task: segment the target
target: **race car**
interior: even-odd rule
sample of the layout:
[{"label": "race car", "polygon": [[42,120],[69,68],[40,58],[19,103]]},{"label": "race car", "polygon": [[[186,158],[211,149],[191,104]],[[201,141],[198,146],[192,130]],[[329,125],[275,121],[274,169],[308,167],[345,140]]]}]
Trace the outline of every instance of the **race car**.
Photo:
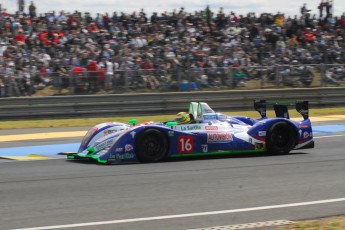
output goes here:
[{"label": "race car", "polygon": [[[257,119],[241,116],[229,116],[225,114],[216,112],[205,102],[190,102],[188,112],[192,120],[187,124],[179,124],[175,121],[157,122],[146,122],[142,124],[137,124],[136,120],[130,120],[129,124],[114,122],[102,123],[95,126],[89,130],[83,139],[77,153],[69,154],[67,159],[91,159],[104,164],[119,162],[131,162],[135,161],[144,163],[162,161],[168,158],[241,153],[266,152],[272,154],[286,154],[295,149],[305,149],[314,147],[312,127],[309,117],[308,101],[284,102],[273,102],[262,100],[254,100],[254,109],[260,113],[261,117]],[[303,118],[299,121],[290,120],[288,106],[294,106]],[[269,105],[273,106],[276,116],[275,118],[268,118],[266,114],[266,108]]]}]

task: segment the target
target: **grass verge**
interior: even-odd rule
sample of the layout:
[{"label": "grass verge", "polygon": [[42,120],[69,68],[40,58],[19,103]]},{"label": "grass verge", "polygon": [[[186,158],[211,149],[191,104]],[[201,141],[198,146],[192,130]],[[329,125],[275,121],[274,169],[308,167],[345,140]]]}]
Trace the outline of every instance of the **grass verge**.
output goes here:
[{"label": "grass verge", "polygon": [[[78,127],[93,126],[96,124],[104,122],[113,121],[122,122],[127,123],[129,119],[137,119],[139,123],[147,121],[166,121],[174,119],[174,115],[145,116],[137,116],[133,116],[121,117],[113,117],[91,118],[82,118],[60,119],[33,120],[4,121],[0,121],[0,130],[11,129],[37,128],[45,128],[68,127]],[[310,109],[310,116],[340,115],[345,114],[345,107],[341,107],[337,108]],[[255,118],[260,117],[256,111],[239,111],[237,112],[225,112],[226,114],[231,115],[238,115],[251,117]],[[290,114],[291,117],[299,117],[300,115],[295,111],[291,109]],[[272,111],[268,111],[268,117],[275,117],[274,112]]]},{"label": "grass verge", "polygon": [[345,228],[345,216],[334,216],[336,217],[319,218],[321,219],[311,220],[307,220],[299,221],[295,224],[278,227],[276,230],[344,230]]}]

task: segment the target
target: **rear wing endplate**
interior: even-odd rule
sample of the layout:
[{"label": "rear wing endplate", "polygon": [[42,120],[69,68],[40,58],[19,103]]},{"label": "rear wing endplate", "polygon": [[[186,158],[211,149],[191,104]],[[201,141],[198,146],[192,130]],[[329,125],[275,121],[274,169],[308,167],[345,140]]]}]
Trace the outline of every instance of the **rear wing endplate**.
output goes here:
[{"label": "rear wing endplate", "polygon": [[289,118],[288,106],[295,106],[296,110],[303,116],[304,120],[308,119],[309,117],[309,108],[308,101],[285,102],[278,102],[262,100],[254,100],[254,109],[259,112],[262,118],[267,118],[266,111],[267,104],[268,105],[273,105],[274,110],[277,118],[278,117],[289,119]]}]

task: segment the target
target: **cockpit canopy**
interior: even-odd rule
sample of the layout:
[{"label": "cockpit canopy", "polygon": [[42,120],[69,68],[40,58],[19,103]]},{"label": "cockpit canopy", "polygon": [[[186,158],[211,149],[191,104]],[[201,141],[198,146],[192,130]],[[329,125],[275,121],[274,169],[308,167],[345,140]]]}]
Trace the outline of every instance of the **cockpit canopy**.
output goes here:
[{"label": "cockpit canopy", "polygon": [[194,119],[197,120],[210,120],[217,119],[217,115],[215,112],[207,103],[203,102],[190,102],[189,106],[189,110],[188,113],[193,115]]}]

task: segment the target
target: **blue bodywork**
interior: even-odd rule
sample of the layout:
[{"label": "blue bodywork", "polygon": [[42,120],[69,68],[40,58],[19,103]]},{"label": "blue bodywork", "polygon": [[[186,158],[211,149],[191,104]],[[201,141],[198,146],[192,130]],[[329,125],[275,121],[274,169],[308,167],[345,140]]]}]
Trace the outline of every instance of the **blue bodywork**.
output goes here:
[{"label": "blue bodywork", "polygon": [[[241,152],[266,152],[266,135],[272,125],[278,122],[284,122],[290,125],[295,132],[296,142],[293,149],[311,148],[314,146],[311,122],[308,117],[300,121],[295,121],[283,117],[267,118],[265,114],[259,119],[254,119],[242,116],[230,116],[220,113],[216,113],[205,103],[202,104],[198,103],[189,107],[189,112],[196,118],[193,123],[180,125],[167,122],[161,122],[157,123],[153,122],[137,125],[130,125],[119,123],[102,123],[92,128],[84,138],[77,153],[67,156],[71,159],[79,159],[83,158],[96,160],[101,163],[135,161],[139,160],[136,153],[136,141],[140,134],[146,130],[157,130],[163,134],[168,141],[168,146],[167,157],[194,156]],[[208,111],[201,111],[204,109]]]}]

